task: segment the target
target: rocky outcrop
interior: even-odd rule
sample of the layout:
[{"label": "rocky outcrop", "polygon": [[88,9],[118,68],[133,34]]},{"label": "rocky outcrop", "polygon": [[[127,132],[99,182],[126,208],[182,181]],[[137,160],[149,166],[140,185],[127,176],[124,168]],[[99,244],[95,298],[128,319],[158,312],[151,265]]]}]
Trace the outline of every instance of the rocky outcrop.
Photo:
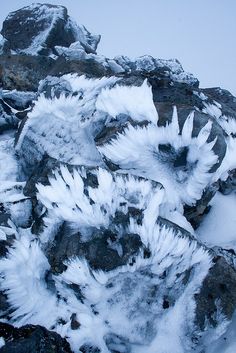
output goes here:
[{"label": "rocky outcrop", "polygon": [[45,352],[122,353],[155,352],[160,345],[166,353],[203,351],[222,333],[232,319],[236,308],[236,266],[235,248],[202,244],[196,230],[211,213],[211,201],[219,190],[226,195],[235,191],[236,115],[235,98],[227,91],[218,88],[200,89],[198,79],[185,71],[177,60],[156,59],[147,55],[132,60],[123,55],[110,59],[95,53],[100,37],[90,33],[82,26],[74,23],[63,6],[33,4],[10,14],[3,23],[0,62],[0,170],[0,317],[5,322],[0,324],[0,352]]}]

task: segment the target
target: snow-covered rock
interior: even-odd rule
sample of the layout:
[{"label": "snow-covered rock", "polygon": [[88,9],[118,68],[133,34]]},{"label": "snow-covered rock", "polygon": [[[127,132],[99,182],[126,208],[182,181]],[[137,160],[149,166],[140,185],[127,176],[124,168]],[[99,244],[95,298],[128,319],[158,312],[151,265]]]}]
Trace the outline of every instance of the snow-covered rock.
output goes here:
[{"label": "snow-covered rock", "polygon": [[70,19],[67,13],[67,9],[62,6],[58,6],[47,4],[41,4],[35,3],[20,10],[10,13],[3,23],[3,27],[1,33],[5,40],[3,45],[6,51],[9,51],[13,54],[20,54],[35,55],[39,54],[44,55],[48,55],[53,54],[54,47],[58,45],[69,47],[74,42],[79,42],[82,48],[87,52],[95,52],[101,36],[92,35],[84,26],[80,26]]},{"label": "snow-covered rock", "polygon": [[[95,53],[100,37],[90,34],[84,26],[74,23],[63,6],[34,4],[9,14],[3,25],[0,56],[0,218],[0,319],[0,352],[30,351],[39,352],[43,343],[45,352],[78,353],[226,353],[235,345],[234,332],[236,301],[236,238],[235,234],[236,100],[229,92],[218,88],[201,89],[196,78],[185,72],[177,60],[157,59],[147,55],[134,59],[122,55],[111,59]],[[6,322],[16,326],[29,325],[15,329]]]}]

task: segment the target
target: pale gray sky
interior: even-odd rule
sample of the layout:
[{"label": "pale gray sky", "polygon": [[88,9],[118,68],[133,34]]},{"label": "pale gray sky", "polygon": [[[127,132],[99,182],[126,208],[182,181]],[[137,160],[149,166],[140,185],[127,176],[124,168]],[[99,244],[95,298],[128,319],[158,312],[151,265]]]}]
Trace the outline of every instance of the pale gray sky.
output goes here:
[{"label": "pale gray sky", "polygon": [[[83,24],[92,32],[102,34],[102,39],[98,49],[98,53],[111,57],[122,54],[132,57],[148,54],[160,58],[177,58],[182,64],[185,70],[191,72],[199,78],[201,87],[219,86],[229,90],[236,96],[236,0],[54,0],[42,1],[38,0],[39,3],[61,4],[67,7],[70,15],[79,23]],[[32,0],[2,0],[0,17],[1,23],[9,12],[32,3]]]}]

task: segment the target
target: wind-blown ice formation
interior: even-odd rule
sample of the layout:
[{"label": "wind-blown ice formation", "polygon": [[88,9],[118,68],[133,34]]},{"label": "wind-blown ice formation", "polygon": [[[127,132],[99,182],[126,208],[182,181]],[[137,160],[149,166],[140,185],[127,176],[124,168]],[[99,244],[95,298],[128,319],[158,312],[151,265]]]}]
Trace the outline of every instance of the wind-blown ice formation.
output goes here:
[{"label": "wind-blown ice formation", "polygon": [[[65,75],[62,79],[69,92],[58,95],[52,88],[51,96],[39,95],[17,138],[16,151],[24,171],[22,178],[41,164],[45,155],[57,161],[57,166],[47,172],[47,181],[36,183],[36,203],[37,242],[29,232],[21,230],[8,255],[0,264],[2,276],[1,288],[6,294],[11,310],[11,322],[20,325],[28,323],[44,325],[67,337],[74,351],[79,353],[79,347],[88,344],[98,348],[103,353],[121,349],[125,352],[163,352],[162,348],[158,349],[158,342],[162,342],[165,352],[184,352],[192,347],[190,336],[200,340],[201,332],[196,323],[195,297],[211,267],[211,257],[205,248],[186,232],[171,223],[161,221],[164,217],[193,231],[183,214],[183,205],[194,205],[212,181],[217,172],[211,172],[219,158],[213,150],[216,140],[209,140],[213,122],[209,120],[193,137],[194,111],[190,113],[180,129],[177,110],[174,106],[172,120],[164,126],[158,126],[158,115],[155,108],[151,89],[145,80],[141,86],[130,87],[120,84],[117,78],[88,79],[83,76]],[[93,255],[102,253],[106,258],[103,265]],[[134,100],[143,96],[143,104],[137,105]],[[119,172],[110,171],[110,160]],[[65,249],[57,250],[59,238]],[[172,340],[168,347],[168,338],[172,332]],[[32,300],[25,301],[30,291]],[[17,218],[11,209],[13,222]],[[19,201],[15,198],[7,200],[12,202]],[[113,256],[109,264],[108,256]],[[72,329],[74,320],[76,329]]]},{"label": "wind-blown ice formation", "polygon": [[[0,336],[0,344],[5,350],[16,343],[25,351],[30,338],[11,335],[6,322],[16,326],[29,325],[26,331],[32,341],[38,325],[45,326],[37,331],[37,339],[46,342],[44,336],[50,329],[61,335],[74,353],[189,353],[216,352],[213,347],[223,347],[222,339],[232,336],[236,303],[235,238],[230,218],[231,208],[227,219],[227,227],[222,223],[223,215],[233,205],[236,187],[236,110],[235,99],[229,92],[219,89],[200,89],[196,78],[185,72],[177,60],[156,59],[147,55],[132,60],[122,55],[111,59],[95,53],[100,36],[93,35],[68,17],[66,9],[60,6],[34,4],[10,15],[4,23],[0,50],[1,62],[0,79],[3,89],[0,93],[0,313]],[[219,191],[232,197],[224,196],[224,205],[219,208]],[[53,345],[47,340],[53,352],[57,347],[54,334]],[[70,348],[65,346],[59,353],[71,353]],[[15,33],[15,26],[20,20],[21,30]],[[218,218],[214,229],[214,213]]]},{"label": "wind-blown ice formation", "polygon": [[[86,169],[74,169],[71,174],[65,166],[61,166],[60,171],[56,171],[54,176],[49,179],[50,185],[37,185],[38,193],[38,198],[46,208],[58,218],[69,222],[78,223],[80,227],[87,226],[100,228],[102,226],[108,227],[111,217],[114,217],[117,211],[127,214],[129,207],[136,207],[144,211],[144,217],[147,217],[150,222],[154,214],[155,222],[159,214],[158,210],[163,198],[163,193],[162,186],[151,181],[135,177],[120,174],[114,175],[103,169],[86,171]],[[85,184],[90,177],[94,185],[89,186]]]},{"label": "wind-blown ice formation", "polygon": [[211,122],[202,128],[197,137],[192,137],[193,123],[194,113],[191,113],[185,122],[181,132],[179,128],[177,112],[175,108],[173,115],[172,122],[164,127],[160,127],[152,125],[145,127],[134,127],[130,126],[113,140],[109,141],[106,145],[100,147],[99,150],[108,159],[119,166],[119,167],[137,175],[142,175],[153,180],[160,181],[166,189],[169,200],[175,205],[179,205],[181,201],[190,205],[200,198],[204,189],[212,179],[210,170],[217,161],[217,157],[212,150],[215,142],[206,143],[211,131]]},{"label": "wind-blown ice formation", "polygon": [[[174,325],[175,331],[172,344],[176,344],[176,349],[180,352],[191,343],[184,339],[194,328],[194,310],[195,306],[193,298],[208,270],[211,263],[210,258],[206,251],[198,246],[196,242],[182,236],[170,228],[162,227],[156,224],[147,228],[147,225],[140,226],[132,223],[129,230],[139,234],[144,244],[148,247],[150,254],[147,258],[141,254],[134,258],[131,263],[108,272],[92,272],[85,260],[77,258],[70,260],[67,264],[67,269],[60,275],[54,276],[56,292],[52,293],[46,287],[44,280],[45,273],[49,268],[49,264],[37,242],[23,238],[15,243],[7,258],[1,261],[1,271],[4,276],[1,287],[6,290],[9,302],[14,310],[11,315],[12,321],[19,325],[27,323],[38,323],[67,336],[74,350],[78,352],[78,344],[88,343],[98,347],[102,353],[109,352],[109,345],[114,346],[134,347],[140,351],[150,345],[150,352],[156,352],[156,342],[160,340],[166,345],[169,336],[173,328],[171,321],[175,320]],[[75,332],[70,328],[70,319],[72,314],[76,314],[79,325],[79,330]],[[80,288],[80,298],[72,289],[72,283]],[[186,271],[190,271],[191,279],[186,282]],[[166,352],[172,352],[174,346],[170,345]],[[186,322],[186,313],[192,321]],[[30,300],[26,299],[30,292]]]}]

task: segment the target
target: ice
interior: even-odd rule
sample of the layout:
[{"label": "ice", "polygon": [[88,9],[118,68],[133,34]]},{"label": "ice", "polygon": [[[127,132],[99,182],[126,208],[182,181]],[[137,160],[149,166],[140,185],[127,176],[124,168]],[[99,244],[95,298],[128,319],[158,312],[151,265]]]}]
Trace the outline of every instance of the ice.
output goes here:
[{"label": "ice", "polygon": [[117,86],[111,89],[104,88],[98,98],[96,103],[96,107],[98,111],[102,111],[107,113],[114,118],[120,114],[126,114],[130,116],[134,121],[138,121],[147,120],[152,122],[156,124],[158,119],[158,115],[153,102],[152,91],[151,87],[145,79],[141,87],[133,87]]},{"label": "ice", "polygon": [[164,194],[163,187],[159,184],[153,184],[151,181],[121,174],[112,174],[102,168],[91,170],[92,175],[97,179],[98,186],[94,188],[86,186],[83,178],[86,177],[86,170],[77,168],[70,172],[66,167],[62,165],[59,171],[56,170],[53,177],[49,178],[49,185],[37,184],[38,193],[37,197],[45,207],[49,210],[51,215],[61,220],[67,221],[78,224],[82,227],[94,227],[99,228],[102,226],[108,227],[111,218],[119,210],[126,214],[129,207],[136,207],[144,211],[144,223],[147,222],[148,224],[155,223],[159,213],[159,207],[163,200]]},{"label": "ice", "polygon": [[[212,181],[212,174],[208,172],[217,161],[217,157],[212,150],[215,142],[206,143],[211,130],[211,122],[207,123],[200,131],[197,137],[192,138],[193,120],[193,113],[186,120],[181,134],[179,134],[178,119],[176,110],[174,108],[172,122],[164,127],[158,127],[154,125],[149,125],[146,127],[138,127],[128,126],[123,133],[117,134],[116,138],[112,140],[103,146],[99,147],[99,151],[108,159],[120,167],[136,175],[144,176],[162,183],[166,190],[169,202],[178,207],[183,202],[191,205],[200,198],[204,189]],[[175,164],[175,160],[181,159],[181,153],[187,153],[179,167]]]}]

